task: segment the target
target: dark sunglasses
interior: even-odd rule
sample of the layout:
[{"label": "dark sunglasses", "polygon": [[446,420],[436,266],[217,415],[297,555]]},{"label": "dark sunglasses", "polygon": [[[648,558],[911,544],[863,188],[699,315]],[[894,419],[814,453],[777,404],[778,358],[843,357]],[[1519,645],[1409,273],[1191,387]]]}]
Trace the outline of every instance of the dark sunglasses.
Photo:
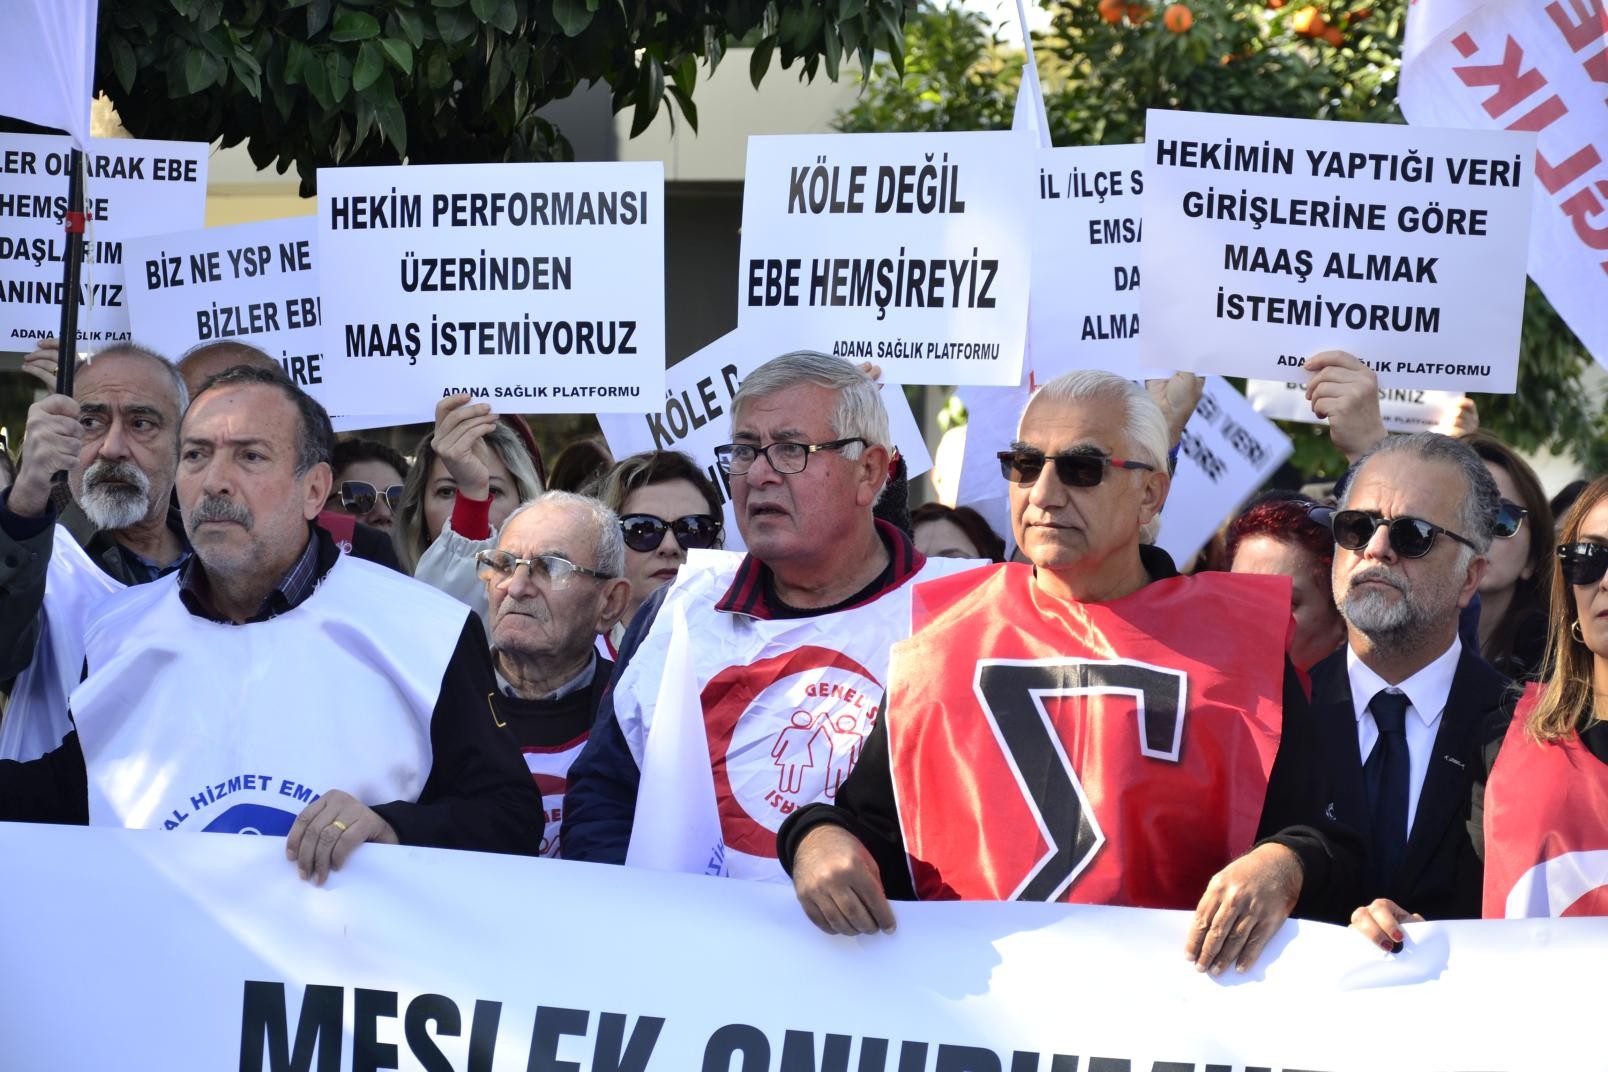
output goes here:
[{"label": "dark sunglasses", "polygon": [[687,515],[669,522],[655,515],[639,513],[621,516],[620,521],[624,544],[633,550],[645,553],[654,551],[660,546],[667,531],[673,533],[678,544],[684,549],[706,549],[716,546],[721,534],[722,522],[709,515]]},{"label": "dark sunglasses", "polygon": [[1598,584],[1608,571],[1608,545],[1588,542],[1579,542],[1557,546],[1556,552],[1563,578],[1572,586],[1588,586]]},{"label": "dark sunglasses", "polygon": [[398,509],[403,490],[403,484],[393,484],[378,490],[371,482],[350,480],[342,482],[338,490],[339,502],[344,509],[354,514],[365,514],[374,509],[380,495],[384,496],[393,512]]},{"label": "dark sunglasses", "polygon": [[1415,517],[1385,518],[1371,511],[1354,510],[1334,511],[1324,506],[1308,512],[1313,519],[1330,526],[1337,546],[1356,552],[1365,548],[1380,525],[1387,526],[1388,542],[1396,554],[1404,558],[1422,558],[1431,551],[1438,536],[1445,535],[1477,551],[1477,547],[1468,539],[1452,531]]},{"label": "dark sunglasses", "polygon": [[1493,536],[1502,539],[1510,539],[1518,534],[1528,514],[1526,509],[1503,498],[1500,503]]},{"label": "dark sunglasses", "polygon": [[1142,462],[1103,456],[1091,453],[1073,453],[1048,456],[1037,450],[1017,449],[997,453],[1004,478],[1017,484],[1031,484],[1037,481],[1047,463],[1053,463],[1055,474],[1062,484],[1071,487],[1092,487],[1101,483],[1108,468],[1155,471],[1155,466]]}]

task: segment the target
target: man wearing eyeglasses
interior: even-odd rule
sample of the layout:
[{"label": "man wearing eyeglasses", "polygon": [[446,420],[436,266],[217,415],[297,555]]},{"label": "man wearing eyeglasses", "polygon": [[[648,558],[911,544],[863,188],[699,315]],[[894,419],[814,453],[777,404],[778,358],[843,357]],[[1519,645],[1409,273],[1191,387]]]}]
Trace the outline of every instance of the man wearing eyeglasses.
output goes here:
[{"label": "man wearing eyeglasses", "polygon": [[[732,403],[732,442],[718,448],[716,460],[727,476],[746,556],[694,550],[674,580],[643,603],[620,645],[617,671],[590,739],[571,771],[562,838],[565,858],[621,863],[665,847],[636,824],[637,815],[680,814],[712,786],[721,850],[709,845],[668,867],[722,871],[734,877],[786,882],[776,856],[776,832],[786,815],[814,801],[830,799],[861,754],[885,687],[889,646],[908,634],[912,582],[966,568],[967,562],[925,560],[905,533],[874,518],[873,509],[888,480],[891,448],[887,416],[874,382],[847,360],[802,351],[768,361],[745,378]],[[707,741],[710,763],[644,780],[649,730],[690,724]],[[667,664],[676,621],[688,623],[690,665]],[[660,703],[661,681],[684,669],[697,705],[685,701],[686,689]],[[639,796],[640,787],[667,784],[667,797]],[[690,813],[673,828],[692,829],[705,817]]]},{"label": "man wearing eyeglasses", "polygon": [[1334,596],[1347,626],[1347,645],[1312,669],[1313,706],[1333,789],[1329,813],[1363,833],[1368,851],[1366,891],[1352,915],[1352,925],[1387,951],[1401,940],[1400,924],[1411,918],[1479,918],[1483,869],[1467,828],[1479,726],[1499,711],[1510,714],[1515,700],[1509,682],[1459,636],[1459,617],[1478,589],[1501,515],[1498,487],[1476,453],[1458,440],[1432,433],[1388,437],[1361,458],[1330,521],[1336,543],[1333,571]]},{"label": "man wearing eyeglasses", "polygon": [[491,700],[499,724],[513,737],[542,796],[545,822],[540,855],[558,857],[568,770],[587,740],[614,664],[598,654],[595,641],[613,627],[629,600],[630,584],[624,577],[624,553],[618,517],[595,498],[551,490],[519,507],[504,521],[495,547],[475,553],[487,591],[490,637],[499,688]]},{"label": "man wearing eyeglasses", "polygon": [[1165,552],[1140,541],[1169,493],[1167,421],[1144,389],[1108,372],[1067,373],[1045,385],[1027,405],[1012,449],[1000,453],[1016,539],[1030,562],[918,585],[913,636],[894,647],[886,713],[832,805],[801,809],[782,828],[779,848],[807,917],[829,933],[862,934],[894,929],[889,899],[1019,899],[1197,910],[1185,951],[1201,970],[1247,969],[1292,910],[1335,915],[1353,889],[1346,876],[1357,855],[1354,836],[1325,822],[1304,695],[1283,653],[1291,609],[1287,580],[1216,573],[1181,578]]}]

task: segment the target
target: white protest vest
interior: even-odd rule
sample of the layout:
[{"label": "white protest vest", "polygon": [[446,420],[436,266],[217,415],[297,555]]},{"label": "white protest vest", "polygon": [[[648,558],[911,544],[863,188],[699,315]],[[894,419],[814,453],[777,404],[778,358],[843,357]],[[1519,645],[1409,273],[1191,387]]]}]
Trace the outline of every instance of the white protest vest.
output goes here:
[{"label": "white protest vest", "polygon": [[0,721],[0,759],[32,760],[56,748],[73,727],[68,714],[68,697],[80,679],[84,657],[84,630],[90,614],[108,596],[126,586],[100,569],[66,529],[57,525],[47,573],[40,628],[31,663],[16,678],[4,717]]},{"label": "white protest vest", "polygon": [[[875,720],[887,680],[890,645],[910,635],[911,593],[917,583],[982,565],[970,560],[931,559],[912,577],[872,602],[847,610],[800,619],[766,620],[714,609],[733,582],[742,554],[694,550],[673,581],[651,629],[613,686],[616,718],[639,769],[643,767],[646,739],[655,717],[676,606],[682,607],[689,627],[691,668],[706,730],[727,875],[737,878],[788,883],[776,855],[776,833],[786,816],[807,803],[831,800],[857,761]],[[639,799],[637,813],[658,810]],[[678,803],[667,799],[663,810],[674,813]]]},{"label": "white protest vest", "polygon": [[303,604],[268,621],[243,625],[220,624],[189,613],[180,600],[177,574],[109,598],[92,617],[85,640],[89,672],[70,699],[88,775],[89,822],[96,825],[284,835],[301,809],[329,789],[344,789],[366,804],[416,800],[432,767],[431,719],[444,673],[470,610],[451,598],[386,568],[342,555]]}]

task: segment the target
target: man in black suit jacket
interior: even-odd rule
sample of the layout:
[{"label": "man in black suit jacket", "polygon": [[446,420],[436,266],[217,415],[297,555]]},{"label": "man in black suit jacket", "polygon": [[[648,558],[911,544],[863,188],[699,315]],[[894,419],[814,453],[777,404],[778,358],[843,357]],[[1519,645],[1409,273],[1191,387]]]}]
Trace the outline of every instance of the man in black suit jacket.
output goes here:
[{"label": "man in black suit jacket", "polygon": [[1334,789],[1328,815],[1364,833],[1370,867],[1351,924],[1386,950],[1401,940],[1400,923],[1412,918],[1478,918],[1483,870],[1467,829],[1477,730],[1497,710],[1513,710],[1512,683],[1461,642],[1458,633],[1459,612],[1472,599],[1485,569],[1499,503],[1498,489],[1480,459],[1460,441],[1423,432],[1387,439],[1362,459],[1334,516],[1336,551],[1333,568],[1335,599],[1347,623],[1347,645],[1312,669],[1313,709]]}]

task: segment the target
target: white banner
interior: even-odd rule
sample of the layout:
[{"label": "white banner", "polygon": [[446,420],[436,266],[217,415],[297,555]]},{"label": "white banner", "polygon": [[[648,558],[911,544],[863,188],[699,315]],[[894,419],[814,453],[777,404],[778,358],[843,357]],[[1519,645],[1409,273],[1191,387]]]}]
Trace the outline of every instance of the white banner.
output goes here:
[{"label": "white banner", "polygon": [[1020,418],[1032,394],[1026,374],[1023,381],[1013,387],[961,387],[956,392],[967,412],[964,446],[955,499],[956,505],[969,507],[978,512],[1005,542],[1007,558],[1013,553],[1016,546],[1009,505],[1009,486],[1002,474],[997,454],[1010,448],[1015,438]]},{"label": "white banner", "polygon": [[[1591,1016],[1558,1016],[1558,1001],[1598,977],[1608,952],[1608,919],[1411,924],[1403,953],[1390,957],[1335,926],[1287,923],[1250,974],[1200,975],[1182,958],[1187,913],[1020,903],[898,904],[898,933],[846,939],[817,933],[784,887],[560,861],[365,844],[323,888],[298,880],[277,838],[12,825],[0,826],[8,889],[0,934],[10,970],[0,974],[0,1022],[7,1068],[182,1072],[395,1069],[411,1072],[664,1072],[807,1069],[831,1072],[1029,1072],[1208,1069],[1408,1070],[1470,1068],[1511,1071],[1595,1067],[1599,1043]],[[506,907],[540,906],[530,920]],[[1493,1009],[1471,1030],[1470,1010]]]},{"label": "white banner", "polygon": [[233,340],[257,346],[279,361],[294,381],[323,403],[325,386],[321,348],[319,278],[314,253],[316,221],[310,216],[152,236],[125,243],[129,309],[134,336],[147,346],[174,357],[199,344]]},{"label": "white banner", "polygon": [[1019,380],[1025,338],[1030,271],[1029,223],[1033,143],[1011,132],[756,136],[748,140],[740,259],[739,324],[761,351],[779,353],[806,347],[880,365],[889,383],[1010,384]]},{"label": "white banner", "polygon": [[1604,83],[1608,83],[1608,15],[1601,0],[1416,0],[1408,9],[1399,98],[1401,112],[1414,124],[1536,131],[1534,209],[1528,259],[1529,272],[1596,361],[1608,365],[1608,198],[1608,125],[1604,116]]},{"label": "white banner", "polygon": [[1141,201],[1145,146],[1134,144],[1040,150],[1037,155],[1037,198],[1034,203],[1028,360],[1035,382],[1041,384],[1070,369],[1099,368],[1137,379],[1165,378],[1171,370],[1143,369],[1139,366]]},{"label": "white banner", "polygon": [[1161,516],[1161,529],[1156,541],[1182,569],[1244,502],[1254,495],[1294,450],[1291,441],[1224,379],[1208,376],[1202,398],[1184,429],[1171,489]]},{"label": "white banner", "polygon": [[[131,338],[124,264],[124,240],[157,233],[202,227],[205,209],[208,147],[205,143],[94,138],[85,156],[85,208],[88,219],[80,280],[79,349],[92,351]],[[63,221],[67,206],[70,139],[63,136],[0,134],[0,349],[32,351],[34,340],[59,333],[66,243]]]},{"label": "white banner", "polygon": [[444,394],[467,391],[505,413],[612,412],[639,410],[664,392],[663,169],[658,162],[593,164],[482,164],[319,169],[318,256],[322,281],[326,406],[346,415],[405,415],[427,421]]},{"label": "white banner", "polygon": [[[725,518],[725,549],[741,551],[744,547],[731,502],[730,480],[714,462],[714,447],[731,442],[732,422],[730,403],[743,378],[754,369],[784,351],[768,351],[754,344],[743,329],[730,332],[674,365],[666,374],[667,388],[662,409],[644,414],[598,414],[598,420],[612,453],[617,459],[642,451],[677,450],[687,454],[705,470],[723,499]],[[886,384],[880,394],[889,415],[892,440],[905,459],[911,481],[932,467],[930,455],[902,388]]]},{"label": "white banner", "polygon": [[[1464,396],[1459,393],[1407,388],[1391,388],[1379,390],[1381,416],[1385,428],[1391,432],[1436,431],[1449,435]],[[1279,382],[1248,380],[1246,396],[1257,412],[1268,418],[1312,424],[1327,424],[1326,420],[1316,417],[1305,394],[1305,382]]]},{"label": "white banner", "polygon": [[98,0],[9,0],[0,11],[0,107],[6,115],[38,125],[66,131],[81,149],[90,145],[90,114],[96,56]]},{"label": "white banner", "polygon": [[1510,392],[1515,388],[1524,286],[1522,267],[1529,234],[1533,136],[1515,131],[1468,131],[1150,110],[1147,115],[1144,274],[1140,355],[1146,363],[1260,379],[1289,379],[1310,354],[1333,348],[1352,352],[1376,369],[1382,386]]}]

